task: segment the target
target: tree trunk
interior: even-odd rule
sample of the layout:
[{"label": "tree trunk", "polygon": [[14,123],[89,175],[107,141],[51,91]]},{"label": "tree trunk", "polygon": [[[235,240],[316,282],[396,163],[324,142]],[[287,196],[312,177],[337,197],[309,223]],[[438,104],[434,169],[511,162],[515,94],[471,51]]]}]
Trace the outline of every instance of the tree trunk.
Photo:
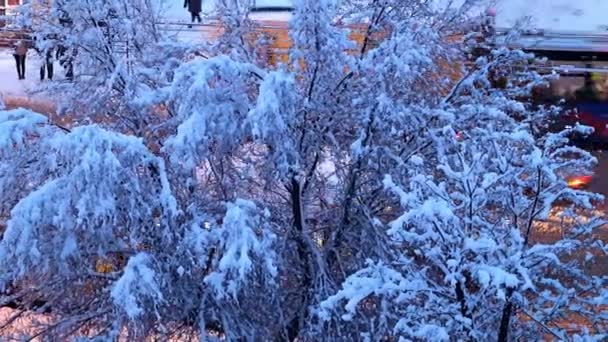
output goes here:
[{"label": "tree trunk", "polygon": [[305,217],[302,205],[302,189],[299,180],[294,176],[289,187],[292,212],[294,220],[294,230],[293,234],[296,242],[298,255],[305,271],[302,277],[302,282],[299,286],[303,289],[302,295],[303,297],[301,303],[299,303],[300,308],[297,313],[286,326],[286,336],[281,336],[280,341],[285,341],[290,342],[295,340],[298,336],[302,327],[301,323],[305,321],[308,314],[308,308],[310,300],[310,290],[313,285],[313,277],[314,269],[312,257],[303,235],[305,226],[304,221]]},{"label": "tree trunk", "polygon": [[[460,305],[460,309],[461,315],[471,321],[470,326],[466,327],[467,333],[470,336],[472,328],[473,322],[473,318],[471,313],[468,309],[465,292],[464,292],[462,283],[459,280],[456,284],[455,289],[456,298]],[[468,341],[473,341],[475,340],[469,337]]]},{"label": "tree trunk", "polygon": [[511,299],[513,292],[513,288],[508,288],[506,295],[507,301],[503,308],[501,320],[498,337],[498,342],[508,342],[508,335],[510,323],[510,319],[512,314],[513,306]]},{"label": "tree trunk", "polygon": [[462,316],[470,319],[472,318],[467,308],[464,291],[462,290],[462,286],[460,282],[460,281],[456,283],[455,291],[457,299],[460,304],[460,309]]}]

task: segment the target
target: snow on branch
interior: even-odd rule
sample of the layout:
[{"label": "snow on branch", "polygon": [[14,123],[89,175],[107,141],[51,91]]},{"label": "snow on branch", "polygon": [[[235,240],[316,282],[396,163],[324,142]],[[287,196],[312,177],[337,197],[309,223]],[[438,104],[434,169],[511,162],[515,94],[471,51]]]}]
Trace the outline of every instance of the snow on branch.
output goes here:
[{"label": "snow on branch", "polygon": [[259,265],[264,273],[272,279],[277,275],[276,256],[273,250],[274,234],[268,230],[267,223],[270,213],[266,211],[260,211],[253,202],[239,199],[232,203],[228,203],[222,226],[215,233],[217,242],[213,245],[218,249],[218,257],[215,270],[205,277],[205,283],[209,284],[220,298],[226,295],[236,296],[239,289],[246,281],[246,277]]}]

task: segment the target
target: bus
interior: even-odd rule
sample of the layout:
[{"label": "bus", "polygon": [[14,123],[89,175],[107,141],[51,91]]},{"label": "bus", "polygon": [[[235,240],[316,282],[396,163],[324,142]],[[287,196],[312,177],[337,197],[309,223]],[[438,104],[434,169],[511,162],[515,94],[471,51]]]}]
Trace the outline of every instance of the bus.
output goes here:
[{"label": "bus", "polygon": [[[600,61],[592,62],[552,61],[554,71],[558,72],[560,77],[552,81],[549,88],[536,99],[540,102],[555,103],[559,100],[563,100],[563,112],[553,123],[552,128],[554,132],[580,124],[594,128],[592,134],[586,135],[576,134],[570,137],[573,144],[590,152],[596,154],[601,151],[608,149],[608,63]],[[571,188],[584,189],[591,187],[597,175],[591,174],[578,174],[567,177],[568,184]]]},{"label": "bus", "polygon": [[580,136],[575,138],[576,143],[587,149],[595,150],[608,148],[608,65],[604,66],[595,64],[587,64],[583,67],[575,65],[571,65],[560,72],[560,77],[552,82],[550,86],[551,95],[556,99],[564,99],[564,114],[559,121],[560,126],[572,126],[578,123],[584,125],[592,127],[594,131],[590,136]]}]

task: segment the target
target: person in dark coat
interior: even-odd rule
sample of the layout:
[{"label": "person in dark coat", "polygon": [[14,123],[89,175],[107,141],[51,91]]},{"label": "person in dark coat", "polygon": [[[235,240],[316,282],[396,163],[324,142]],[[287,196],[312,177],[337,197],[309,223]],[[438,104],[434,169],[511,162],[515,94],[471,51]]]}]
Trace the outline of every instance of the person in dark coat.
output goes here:
[{"label": "person in dark coat", "polygon": [[202,0],[185,0],[184,3],[184,8],[187,8],[191,15],[191,22],[194,23],[196,19],[200,24],[201,20],[200,14],[202,10]]},{"label": "person in dark coat", "polygon": [[[53,48],[48,46],[44,46],[49,44],[42,44],[43,46],[39,47],[35,44],[35,49],[40,56],[45,60],[41,65],[40,70],[40,79],[41,81],[45,79],[45,73],[48,79],[52,81],[54,69],[53,60]],[[47,37],[43,37],[43,42],[47,42]]]},{"label": "person in dark coat", "polygon": [[[60,43],[57,47],[57,57],[61,66],[62,66],[65,71],[65,76],[67,80],[73,80],[74,76],[74,61],[78,51],[74,48],[69,48],[64,45]],[[59,22],[64,28],[71,29],[73,25],[73,21],[67,11],[63,10],[59,21]]]},{"label": "person in dark coat", "polygon": [[52,81],[53,77],[54,68],[53,61],[53,52],[52,48],[48,48],[44,53],[45,61],[41,66],[40,71],[40,79],[44,81],[45,75],[45,71],[46,69],[47,78]]},{"label": "person in dark coat", "polygon": [[63,45],[59,44],[57,48],[57,57],[61,66],[62,66],[65,71],[65,76],[67,80],[73,80],[74,76],[74,64],[75,58],[77,54],[77,50],[73,48],[69,48]]}]

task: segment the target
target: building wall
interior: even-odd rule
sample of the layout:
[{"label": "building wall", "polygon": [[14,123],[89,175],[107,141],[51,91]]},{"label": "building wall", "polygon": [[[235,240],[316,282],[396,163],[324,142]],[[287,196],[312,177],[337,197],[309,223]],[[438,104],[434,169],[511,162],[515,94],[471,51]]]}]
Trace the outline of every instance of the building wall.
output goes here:
[{"label": "building wall", "polygon": [[23,0],[0,0],[0,11],[5,11],[5,15],[10,14],[11,9],[12,9],[17,6],[21,5],[22,1]]},{"label": "building wall", "polygon": [[[23,0],[0,0],[0,16],[9,16],[13,14],[14,10],[17,6],[21,5]],[[0,27],[4,27],[7,23],[7,19],[0,19]]]}]

